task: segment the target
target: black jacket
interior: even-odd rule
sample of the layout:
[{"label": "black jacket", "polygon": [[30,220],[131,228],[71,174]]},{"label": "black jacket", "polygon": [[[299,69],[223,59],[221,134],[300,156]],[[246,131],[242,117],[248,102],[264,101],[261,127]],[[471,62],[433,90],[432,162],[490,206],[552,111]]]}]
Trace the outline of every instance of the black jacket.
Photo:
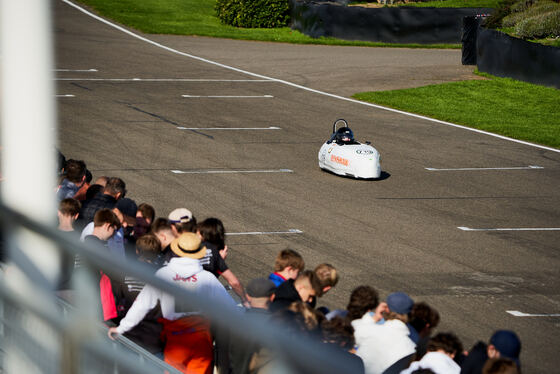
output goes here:
[{"label": "black jacket", "polygon": [[276,288],[275,297],[272,303],[270,304],[269,309],[272,312],[276,312],[288,308],[290,304],[297,301],[301,302],[302,300],[294,285],[294,279],[289,279]]}]

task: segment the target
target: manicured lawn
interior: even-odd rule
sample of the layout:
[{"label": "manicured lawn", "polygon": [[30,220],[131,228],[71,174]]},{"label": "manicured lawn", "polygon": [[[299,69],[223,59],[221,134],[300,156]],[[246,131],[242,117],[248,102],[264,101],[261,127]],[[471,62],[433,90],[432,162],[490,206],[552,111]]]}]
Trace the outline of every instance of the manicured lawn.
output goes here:
[{"label": "manicured lawn", "polygon": [[460,44],[436,44],[432,45],[418,44],[400,44],[354,41],[348,41],[332,38],[322,38],[314,39],[288,27],[269,29],[260,29],[238,28],[221,24],[214,12],[215,0],[78,0],[82,3],[92,8],[101,15],[146,33],[163,34],[193,35],[237,39],[283,42],[302,44],[314,44],[383,47],[432,48],[461,48]]},{"label": "manicured lawn", "polygon": [[488,80],[463,81],[403,90],[357,93],[353,97],[357,99],[427,116],[523,140],[553,147],[560,148],[560,90],[517,81],[506,78],[489,77]]}]

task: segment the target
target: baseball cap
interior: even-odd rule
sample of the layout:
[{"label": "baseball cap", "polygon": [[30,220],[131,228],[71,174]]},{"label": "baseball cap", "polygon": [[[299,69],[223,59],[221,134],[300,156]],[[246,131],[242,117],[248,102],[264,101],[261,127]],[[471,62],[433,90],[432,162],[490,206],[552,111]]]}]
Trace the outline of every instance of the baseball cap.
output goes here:
[{"label": "baseball cap", "polygon": [[126,198],[122,198],[117,201],[115,206],[123,215],[126,222],[130,225],[136,225],[136,220],[137,206],[133,199]]},{"label": "baseball cap", "polygon": [[178,208],[174,210],[168,215],[168,220],[172,223],[185,223],[189,222],[192,218],[192,212],[189,210],[185,208]]},{"label": "baseball cap", "polygon": [[247,284],[246,291],[249,296],[257,298],[266,297],[271,296],[274,291],[276,287],[274,283],[271,280],[263,278],[257,278],[252,280]]},{"label": "baseball cap", "polygon": [[389,308],[392,311],[399,314],[408,314],[411,310],[414,304],[413,300],[406,294],[402,292],[396,292],[392,293],[388,296],[386,301]]},{"label": "baseball cap", "polygon": [[507,330],[497,330],[492,336],[490,340],[490,344],[494,345],[496,349],[500,352],[500,356],[508,358],[514,360],[519,367],[519,356],[521,349],[521,343],[517,335],[513,331]]}]

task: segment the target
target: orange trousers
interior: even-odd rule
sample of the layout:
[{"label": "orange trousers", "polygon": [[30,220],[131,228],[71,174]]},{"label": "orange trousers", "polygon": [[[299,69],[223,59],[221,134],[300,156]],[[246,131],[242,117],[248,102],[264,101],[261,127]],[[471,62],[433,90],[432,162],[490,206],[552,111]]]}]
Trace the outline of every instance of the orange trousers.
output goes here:
[{"label": "orange trousers", "polygon": [[210,326],[208,320],[200,316],[189,316],[173,321],[162,319],[163,325],[162,338],[165,342],[164,355],[164,361],[184,373],[193,374],[212,374],[213,368],[213,350],[212,337],[210,331]]}]

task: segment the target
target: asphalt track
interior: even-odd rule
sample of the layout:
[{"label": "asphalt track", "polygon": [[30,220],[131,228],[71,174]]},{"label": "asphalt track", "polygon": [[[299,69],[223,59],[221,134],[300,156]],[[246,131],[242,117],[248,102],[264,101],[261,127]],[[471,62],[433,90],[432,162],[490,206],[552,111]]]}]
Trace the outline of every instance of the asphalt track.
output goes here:
[{"label": "asphalt track", "polygon": [[[390,292],[403,291],[436,307],[443,318],[438,331],[455,331],[468,348],[478,339],[486,340],[496,328],[516,330],[524,343],[521,359],[525,373],[558,372],[560,289],[560,153],[365,105],[304,89],[297,85],[346,97],[358,91],[406,87],[470,78],[472,68],[460,66],[460,51],[304,46],[189,37],[142,35],[175,50],[276,79],[265,79],[182,55],[128,35],[58,0],[54,4],[56,48],[57,92],[59,96],[59,144],[66,157],[84,159],[94,175],[122,176],[133,199],[154,205],[158,215],[166,215],[174,207],[187,206],[200,219],[212,216],[221,218],[230,234],[228,264],[243,282],[270,273],[276,252],[288,246],[301,252],[309,268],[326,261],[338,267],[342,281],[319,302],[332,308],[345,308],[351,290],[359,284],[373,285],[384,298]],[[333,120],[345,117],[359,139],[370,140],[382,155],[383,178],[378,181],[356,181],[322,172],[317,165],[317,151],[330,133]],[[533,316],[515,316],[507,311],[519,311]],[[493,230],[465,231],[458,227]]]}]

